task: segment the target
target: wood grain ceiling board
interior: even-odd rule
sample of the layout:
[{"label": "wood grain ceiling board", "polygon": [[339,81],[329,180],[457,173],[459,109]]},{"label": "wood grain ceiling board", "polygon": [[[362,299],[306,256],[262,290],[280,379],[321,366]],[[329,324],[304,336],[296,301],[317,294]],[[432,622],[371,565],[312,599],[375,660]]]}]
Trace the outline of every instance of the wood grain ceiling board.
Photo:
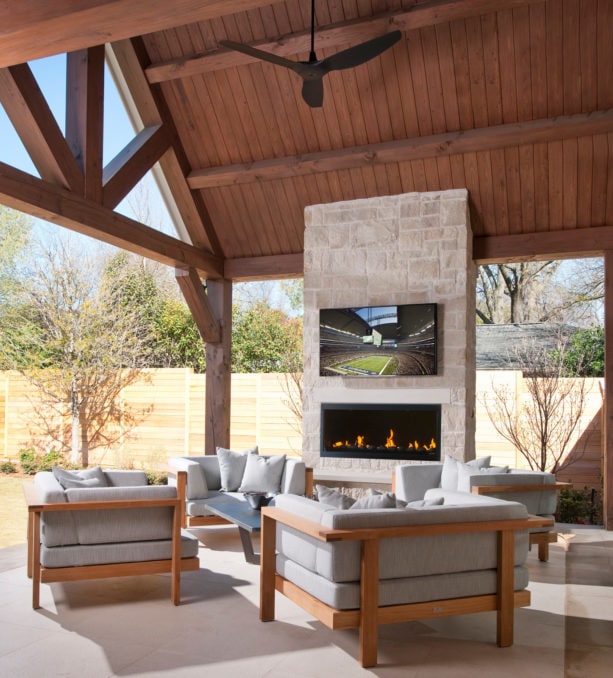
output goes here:
[{"label": "wood grain ceiling board", "polygon": [[[324,79],[324,108],[312,110],[302,101],[300,77],[286,69],[256,60],[232,59],[225,68],[218,42],[226,37],[246,43],[267,42],[271,51],[299,44],[300,53],[286,54],[291,59],[306,59],[310,14],[307,0],[265,1],[245,0],[230,11],[209,12],[212,2],[204,3],[203,20],[148,33],[141,38],[155,76],[147,84],[166,101],[186,158],[181,167],[193,193],[205,203],[226,257],[240,258],[302,251],[305,205],[404,192],[469,188],[476,235],[501,236],[612,224],[611,132],[601,126],[593,136],[567,132],[557,140],[504,140],[504,133],[492,129],[500,146],[494,148],[485,135],[470,148],[445,147],[455,142],[448,136],[437,151],[410,156],[411,160],[382,163],[379,149],[363,150],[369,145],[407,141],[407,150],[416,138],[535,121],[556,131],[556,117],[590,113],[601,115],[613,108],[612,58],[613,1],[595,0],[317,0],[318,56],[323,58],[360,41],[367,31],[386,29],[382,13],[405,10],[401,17],[387,17],[387,28],[400,21],[403,39],[376,59],[355,68],[328,74]],[[353,158],[363,158],[364,166],[352,166],[347,153],[323,171],[313,159],[308,174],[297,174],[295,157],[356,148]],[[193,177],[207,168],[227,168],[229,185],[211,189],[193,184]],[[178,59],[192,59],[187,75],[163,70]],[[269,161],[279,160],[273,179],[264,181],[258,172]],[[239,179],[234,165],[243,165]]]}]

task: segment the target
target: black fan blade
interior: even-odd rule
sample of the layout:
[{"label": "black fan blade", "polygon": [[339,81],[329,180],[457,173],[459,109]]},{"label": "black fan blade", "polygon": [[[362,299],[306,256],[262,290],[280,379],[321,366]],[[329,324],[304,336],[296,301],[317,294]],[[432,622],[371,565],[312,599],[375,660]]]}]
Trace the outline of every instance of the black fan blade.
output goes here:
[{"label": "black fan blade", "polygon": [[228,40],[220,40],[219,44],[252,57],[285,67],[297,72],[300,72],[302,68],[302,64],[293,61],[277,55],[252,47],[248,45]]},{"label": "black fan blade", "polygon": [[400,31],[394,31],[354,46],[323,59],[319,65],[327,71],[347,69],[360,65],[372,59],[388,49],[400,39],[402,35]]},{"label": "black fan blade", "polygon": [[302,89],[302,96],[304,100],[310,107],[315,108],[323,107],[323,82],[321,77],[317,78],[311,79],[304,79]]}]

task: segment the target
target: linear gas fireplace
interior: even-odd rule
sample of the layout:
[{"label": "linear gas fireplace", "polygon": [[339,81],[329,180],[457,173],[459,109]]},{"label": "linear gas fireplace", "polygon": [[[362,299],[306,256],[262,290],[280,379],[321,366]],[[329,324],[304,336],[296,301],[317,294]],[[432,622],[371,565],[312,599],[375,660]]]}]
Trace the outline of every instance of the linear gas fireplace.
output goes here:
[{"label": "linear gas fireplace", "polygon": [[323,403],[321,422],[321,457],[413,460],[428,461],[440,461],[441,417],[441,406],[436,404],[350,404]]}]

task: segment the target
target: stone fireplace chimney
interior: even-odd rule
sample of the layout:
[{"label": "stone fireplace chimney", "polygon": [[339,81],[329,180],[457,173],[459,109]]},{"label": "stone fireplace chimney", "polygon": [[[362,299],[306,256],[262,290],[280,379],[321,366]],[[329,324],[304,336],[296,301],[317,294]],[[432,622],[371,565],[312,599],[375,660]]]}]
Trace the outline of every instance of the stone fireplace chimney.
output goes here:
[{"label": "stone fireplace chimney", "polygon": [[[462,189],[427,193],[416,193],[310,206],[305,211],[303,452],[306,463],[315,468],[315,478],[319,474],[388,477],[396,461],[383,458],[321,457],[321,431],[322,403],[441,405],[441,452],[461,460],[474,458],[475,340],[475,267],[473,262],[467,191]],[[436,375],[369,377],[353,376],[319,376],[319,309],[363,306],[437,303],[438,307],[438,350]]]}]

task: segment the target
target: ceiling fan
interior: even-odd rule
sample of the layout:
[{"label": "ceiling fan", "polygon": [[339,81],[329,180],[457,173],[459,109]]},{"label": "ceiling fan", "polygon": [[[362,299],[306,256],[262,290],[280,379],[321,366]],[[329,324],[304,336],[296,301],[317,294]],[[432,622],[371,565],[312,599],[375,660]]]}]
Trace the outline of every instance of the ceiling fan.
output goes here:
[{"label": "ceiling fan", "polygon": [[401,31],[393,31],[351,47],[321,60],[317,59],[314,46],[315,28],[315,0],[311,1],[311,40],[309,60],[296,62],[274,54],[240,43],[228,40],[218,41],[221,45],[261,60],[285,67],[297,73],[303,79],[302,96],[305,102],[311,107],[317,108],[323,106],[323,76],[331,71],[352,68],[362,64],[377,56],[389,48],[401,38]]}]

